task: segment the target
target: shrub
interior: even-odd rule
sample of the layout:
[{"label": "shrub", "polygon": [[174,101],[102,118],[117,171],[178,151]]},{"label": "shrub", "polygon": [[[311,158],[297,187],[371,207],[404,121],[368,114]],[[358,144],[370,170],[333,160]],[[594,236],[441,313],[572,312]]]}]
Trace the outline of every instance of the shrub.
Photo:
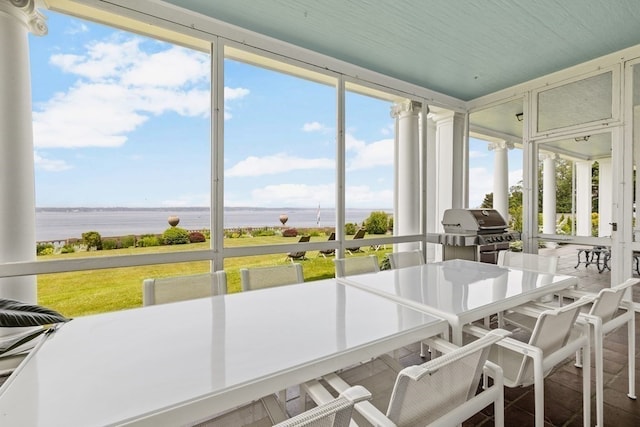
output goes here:
[{"label": "shrub", "polygon": [[261,228],[263,229],[254,230],[252,234],[253,234],[254,237],[269,236],[275,236],[277,232],[273,229],[265,228]]},{"label": "shrub", "polygon": [[86,245],[88,250],[94,247],[97,251],[102,249],[102,242],[101,235],[96,231],[90,231],[88,232],[82,233],[82,242]]},{"label": "shrub", "polygon": [[370,215],[365,221],[365,227],[368,233],[373,234],[386,234],[388,228],[389,218],[386,212],[380,211],[373,211]]},{"label": "shrub", "polygon": [[76,250],[75,246],[74,246],[70,244],[66,244],[61,248],[60,253],[63,254],[70,253],[74,253]]},{"label": "shrub", "polygon": [[135,247],[136,243],[136,239],[134,235],[131,235],[124,237],[121,242],[121,246],[122,248],[126,248]]},{"label": "shrub", "polygon": [[188,235],[190,243],[196,243],[205,242],[206,238],[203,233],[199,232],[192,232]]},{"label": "shrub", "polygon": [[145,247],[160,246],[161,243],[158,237],[154,235],[143,235],[138,241],[137,243],[139,247]]},{"label": "shrub", "polygon": [[345,234],[348,235],[352,235],[356,234],[358,226],[354,223],[349,223],[345,224]]},{"label": "shrub", "polygon": [[36,253],[38,256],[41,255],[50,255],[54,253],[54,245],[50,243],[38,243],[36,247]]},{"label": "shrub", "polygon": [[285,229],[282,234],[284,238],[285,237],[297,237],[298,233],[297,229],[295,228],[288,228],[290,229]]},{"label": "shrub", "polygon": [[380,270],[389,270],[391,269],[390,260],[388,255],[386,255],[380,264]]},{"label": "shrub", "polygon": [[169,245],[186,244],[190,243],[188,231],[183,228],[177,227],[170,227],[164,231],[162,239],[165,245]]},{"label": "shrub", "polygon": [[118,247],[118,241],[115,239],[105,239],[103,240],[102,241],[102,249],[105,250],[110,250],[117,249]]}]

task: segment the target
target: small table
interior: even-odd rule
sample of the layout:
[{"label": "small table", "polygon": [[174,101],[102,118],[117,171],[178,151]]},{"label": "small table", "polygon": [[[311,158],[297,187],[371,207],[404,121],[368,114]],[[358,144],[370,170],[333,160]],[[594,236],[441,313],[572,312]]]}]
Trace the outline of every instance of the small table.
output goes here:
[{"label": "small table", "polygon": [[[610,249],[606,246],[594,246],[591,248],[581,248],[577,249],[577,258],[578,258],[576,266],[573,268],[577,268],[581,264],[585,264],[585,267],[587,267],[591,264],[595,264],[599,272],[602,273],[605,269],[610,270],[609,261],[611,257]],[[581,260],[581,255],[584,254],[584,261]]]},{"label": "small table", "polygon": [[462,329],[464,325],[560,290],[576,285],[578,281],[576,277],[544,273],[465,260],[454,259],[436,263],[429,263],[424,265],[351,276],[339,279],[344,283],[391,299],[422,311],[447,319],[453,331],[452,342],[462,345]]},{"label": "small table", "polygon": [[353,287],[344,286],[332,279],[160,305],[77,318],[65,324],[41,342],[0,388],[0,426],[29,426],[184,425],[205,420],[220,412],[359,362],[444,332],[449,329],[446,321]]}]

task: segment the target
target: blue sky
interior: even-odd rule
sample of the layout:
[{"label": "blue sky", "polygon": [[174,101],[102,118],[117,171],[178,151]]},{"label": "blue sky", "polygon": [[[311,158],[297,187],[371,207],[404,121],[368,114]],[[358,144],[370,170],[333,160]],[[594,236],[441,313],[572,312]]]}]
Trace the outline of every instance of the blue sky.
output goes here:
[{"label": "blue sky", "polygon": [[[210,134],[210,68],[209,55],[47,11],[49,34],[43,37],[30,36],[36,176],[36,205],[40,207],[57,206],[126,206],[130,207],[209,206]],[[227,59],[225,66],[225,206],[300,207],[332,207],[335,203],[335,88]],[[391,208],[393,204],[393,119],[390,115],[390,103],[349,92],[346,97],[346,188],[347,208]],[[470,206],[477,206],[491,189],[493,154],[486,149],[486,143],[471,142]],[[521,179],[520,151],[513,151],[510,157],[511,185]]]}]

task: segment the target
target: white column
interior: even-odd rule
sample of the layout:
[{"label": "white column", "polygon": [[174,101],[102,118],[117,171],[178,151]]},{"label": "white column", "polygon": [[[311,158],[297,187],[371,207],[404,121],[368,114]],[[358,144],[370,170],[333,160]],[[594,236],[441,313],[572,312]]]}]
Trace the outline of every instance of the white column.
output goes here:
[{"label": "white column", "polygon": [[612,222],[612,206],[613,202],[612,195],[613,190],[612,173],[612,164],[611,159],[603,159],[598,160],[599,168],[598,193],[598,211],[599,217],[598,236],[603,237],[607,237],[612,235],[612,228],[610,224]]},{"label": "white column", "polygon": [[[465,208],[466,197],[464,180],[468,166],[467,158],[465,154],[464,131],[464,114],[451,112],[440,114],[435,114],[431,117],[436,123],[436,130],[437,188],[437,211],[438,221],[440,221],[445,210],[451,208]],[[441,225],[438,231],[442,231]]]},{"label": "white column", "polygon": [[[426,196],[427,233],[435,233],[440,231],[440,223],[441,219],[438,215],[437,200],[437,187],[438,183],[437,176],[437,165],[438,163],[436,145],[436,124],[429,115],[427,122],[427,136],[426,140],[427,160],[426,168],[427,186]],[[435,244],[429,243],[427,246],[427,252],[426,257],[428,261],[438,261],[442,259],[442,248],[440,244]]]},{"label": "white column", "polygon": [[[44,18],[35,8],[34,0],[0,0],[0,95],[0,151],[0,262],[35,261],[36,257],[35,238],[35,196],[31,93],[28,33],[32,32],[38,35],[45,35],[47,30]],[[37,299],[36,276],[22,277],[0,278],[0,297],[35,303]]]},{"label": "white column", "polygon": [[543,234],[556,234],[556,202],[556,155],[551,153],[547,154],[541,154],[540,157],[543,161]]},{"label": "white column", "polygon": [[[390,114],[396,119],[397,129],[395,154],[396,158],[396,180],[395,185],[396,203],[394,215],[394,235],[405,235],[418,234],[420,230],[420,158],[419,135],[419,115],[421,107],[420,103],[409,101],[401,103],[395,103]],[[395,251],[404,251],[420,248],[419,242],[396,244]]]},{"label": "white column", "polygon": [[509,221],[508,199],[509,199],[508,164],[508,150],[513,148],[513,144],[505,141],[495,141],[489,144],[488,149],[494,152],[493,203],[493,208],[498,211],[507,222]]},{"label": "white column", "polygon": [[581,236],[591,236],[591,221],[592,199],[592,161],[580,161],[575,163],[576,167],[576,235]]}]

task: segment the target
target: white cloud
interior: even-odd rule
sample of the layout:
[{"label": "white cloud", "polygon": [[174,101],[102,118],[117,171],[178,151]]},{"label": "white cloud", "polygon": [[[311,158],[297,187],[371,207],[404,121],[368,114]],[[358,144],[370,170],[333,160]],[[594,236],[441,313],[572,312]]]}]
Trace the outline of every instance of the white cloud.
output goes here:
[{"label": "white cloud", "polygon": [[250,156],[234,165],[225,171],[225,176],[230,177],[256,176],[286,173],[294,170],[325,169],[335,168],[335,164],[334,160],[326,158],[313,158],[309,159],[292,156],[282,153],[263,157]]},{"label": "white cloud", "polygon": [[348,154],[347,159],[347,171],[353,170],[370,168],[378,166],[384,166],[393,165],[394,158],[393,151],[394,139],[384,139],[367,144],[363,141],[355,139],[352,135],[347,134],[345,139],[346,145],[346,150],[355,154]]},{"label": "white cloud", "polygon": [[469,168],[469,207],[476,208],[480,206],[486,194],[493,192],[493,171],[479,167],[477,168]]},{"label": "white cloud", "polygon": [[328,128],[322,124],[316,121],[312,122],[306,123],[303,126],[302,130],[305,132],[311,132],[326,131]]},{"label": "white cloud", "polygon": [[[325,206],[332,206],[335,202],[335,183],[320,184],[314,185],[285,183],[276,185],[269,185],[253,189],[248,200],[225,200],[225,206],[230,206],[289,207],[313,207],[318,205]],[[391,190],[374,190],[366,186],[347,186],[345,195],[347,199],[348,207],[371,207],[378,208],[382,206],[393,206],[393,195]]]},{"label": "white cloud", "polygon": [[482,158],[487,157],[488,153],[486,152],[474,150],[470,150],[469,153],[469,158],[471,159]]},{"label": "white cloud", "polygon": [[48,159],[40,155],[36,152],[34,152],[34,162],[36,169],[39,169],[50,172],[58,172],[66,170],[73,168],[63,160]]},{"label": "white cloud", "polygon": [[201,194],[185,194],[176,199],[170,199],[162,201],[160,205],[171,207],[210,207],[210,195],[207,193],[203,193]]},{"label": "white cloud", "polygon": [[289,184],[269,185],[252,190],[251,195],[251,205],[255,206],[272,207],[279,207],[283,206],[292,207],[305,207],[321,205],[331,205],[335,203],[334,183],[330,184],[311,185],[305,184]]},{"label": "white cloud", "polygon": [[71,26],[67,28],[64,32],[64,34],[72,35],[89,32],[89,29],[87,25],[83,23],[79,22],[73,22]]},{"label": "white cloud", "polygon": [[[127,135],[135,130],[151,117],[171,112],[184,116],[209,118],[210,109],[209,56],[204,54],[179,47],[133,37],[118,35],[109,39],[88,44],[82,54],[54,54],[49,61],[64,72],[77,76],[79,80],[65,92],[56,93],[50,100],[37,104],[33,114],[34,122],[34,146],[39,147],[115,147],[123,145],[127,140]],[[225,100],[239,100],[248,95],[250,90],[242,88],[225,88]],[[230,114],[225,111],[225,118],[230,118]]]}]

